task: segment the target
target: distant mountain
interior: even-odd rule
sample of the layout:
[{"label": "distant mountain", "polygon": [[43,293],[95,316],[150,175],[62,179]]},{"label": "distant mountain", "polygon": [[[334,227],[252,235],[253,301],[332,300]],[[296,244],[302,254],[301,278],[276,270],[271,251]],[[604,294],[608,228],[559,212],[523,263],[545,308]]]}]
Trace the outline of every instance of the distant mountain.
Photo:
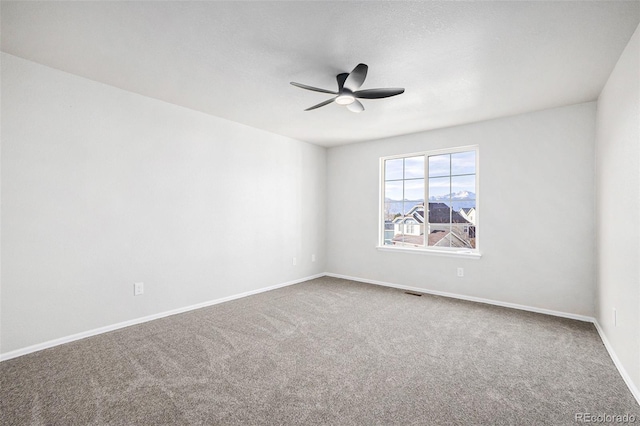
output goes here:
[{"label": "distant mountain", "polygon": [[[476,207],[476,194],[468,191],[460,191],[458,192],[440,196],[433,196],[429,198],[429,202],[438,202],[446,204],[450,206],[454,203],[454,209]],[[387,198],[385,198],[386,207],[391,214],[402,213],[404,206],[404,211],[407,212],[416,205],[425,203],[422,199],[418,200],[394,200]]]},{"label": "distant mountain", "polygon": [[471,207],[476,207],[476,193],[469,191],[459,191],[457,192],[452,192],[451,194],[434,196],[435,197],[429,197],[429,202],[437,202],[444,203],[449,206],[453,204],[453,209],[456,210],[463,209],[467,209]]},{"label": "distant mountain", "polygon": [[440,196],[435,196],[429,197],[429,201],[456,201],[475,200],[476,194],[472,192],[466,191],[460,191],[458,192]]},{"label": "distant mountain", "polygon": [[460,191],[453,193],[449,194],[440,196],[435,196],[429,197],[429,202],[441,202],[450,205],[453,203],[454,210],[458,210],[460,208],[467,208],[476,207],[476,194],[472,192],[468,191]]},{"label": "distant mountain", "polygon": [[410,209],[419,204],[424,204],[424,200],[421,199],[417,200],[393,200],[385,197],[385,211],[388,207],[388,213],[394,214],[403,212],[403,205],[404,207],[404,212],[408,212]]}]

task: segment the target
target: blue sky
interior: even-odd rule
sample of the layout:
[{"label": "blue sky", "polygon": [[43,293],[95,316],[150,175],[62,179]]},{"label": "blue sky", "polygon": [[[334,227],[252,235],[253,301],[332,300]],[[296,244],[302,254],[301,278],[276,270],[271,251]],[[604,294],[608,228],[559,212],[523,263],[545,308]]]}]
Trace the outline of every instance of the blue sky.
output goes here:
[{"label": "blue sky", "polygon": [[[429,197],[436,197],[464,191],[475,193],[475,166],[476,162],[475,151],[468,151],[459,153],[428,156],[429,165]],[[385,160],[385,198],[396,200],[408,199],[413,200],[421,200],[424,196],[424,155],[402,159]]]}]

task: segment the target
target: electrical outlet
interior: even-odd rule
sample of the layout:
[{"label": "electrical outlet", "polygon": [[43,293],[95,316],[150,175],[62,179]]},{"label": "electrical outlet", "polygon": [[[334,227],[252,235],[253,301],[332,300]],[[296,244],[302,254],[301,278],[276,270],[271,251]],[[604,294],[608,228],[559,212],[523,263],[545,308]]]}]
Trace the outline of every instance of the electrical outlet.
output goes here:
[{"label": "electrical outlet", "polygon": [[464,268],[460,267],[458,267],[457,270],[457,276],[460,277],[464,277]]},{"label": "electrical outlet", "polygon": [[314,262],[316,261],[316,256],[317,255],[313,254],[311,256],[311,261]]},{"label": "electrical outlet", "polygon": [[296,266],[297,265],[297,261],[296,257],[293,257],[292,262],[293,266]]},{"label": "electrical outlet", "polygon": [[136,282],[138,283],[134,283],[134,296],[142,295],[144,292],[144,283],[142,282]]},{"label": "electrical outlet", "polygon": [[617,326],[617,312],[616,308],[613,308],[613,323],[616,328]]}]

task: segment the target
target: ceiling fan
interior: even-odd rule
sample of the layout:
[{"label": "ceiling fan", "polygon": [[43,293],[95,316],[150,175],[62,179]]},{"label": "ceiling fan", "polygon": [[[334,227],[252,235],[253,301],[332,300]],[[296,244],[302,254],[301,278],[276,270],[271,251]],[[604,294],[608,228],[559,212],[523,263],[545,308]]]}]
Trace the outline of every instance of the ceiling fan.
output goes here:
[{"label": "ceiling fan", "polygon": [[364,107],[358,99],[376,99],[385,98],[398,95],[404,93],[404,88],[395,88],[358,90],[362,85],[367,75],[368,65],[361,63],[355,67],[351,73],[342,73],[337,75],[338,92],[318,88],[294,82],[289,82],[294,86],[309,90],[336,95],[335,97],[308,108],[305,111],[316,109],[334,102],[340,105],[345,105],[350,111],[358,113],[364,110]]}]

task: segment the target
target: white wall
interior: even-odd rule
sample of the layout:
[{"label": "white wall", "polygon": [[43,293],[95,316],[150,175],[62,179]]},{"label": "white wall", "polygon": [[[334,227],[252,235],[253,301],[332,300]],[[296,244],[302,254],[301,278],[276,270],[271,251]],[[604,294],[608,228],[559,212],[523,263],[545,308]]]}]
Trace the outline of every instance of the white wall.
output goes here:
[{"label": "white wall", "polygon": [[[325,149],[103,85],[2,53],[2,251],[0,352],[4,353],[65,336],[198,303],[263,288],[325,271]],[[145,295],[133,297],[133,282],[144,281]],[[292,256],[298,257],[298,265],[292,266]],[[317,254],[317,262],[311,263],[311,254]]]},{"label": "white wall", "polygon": [[[635,32],[620,58],[598,100],[596,134],[597,230],[598,242],[597,258],[598,264],[596,317],[607,339],[613,348],[618,358],[637,388],[640,388],[640,52],[640,26]],[[613,308],[617,309],[617,327],[613,321]]]},{"label": "white wall", "polygon": [[[571,314],[592,316],[594,312],[595,274],[594,201],[594,170],[595,103],[587,103],[473,124],[328,149],[327,159],[328,235],[328,271],[338,274],[558,311]],[[384,156],[473,144],[479,145],[480,196],[479,206],[481,260],[421,254],[395,253],[377,250],[379,199],[379,157]],[[459,279],[455,273],[458,266],[465,267],[465,276]]]}]

